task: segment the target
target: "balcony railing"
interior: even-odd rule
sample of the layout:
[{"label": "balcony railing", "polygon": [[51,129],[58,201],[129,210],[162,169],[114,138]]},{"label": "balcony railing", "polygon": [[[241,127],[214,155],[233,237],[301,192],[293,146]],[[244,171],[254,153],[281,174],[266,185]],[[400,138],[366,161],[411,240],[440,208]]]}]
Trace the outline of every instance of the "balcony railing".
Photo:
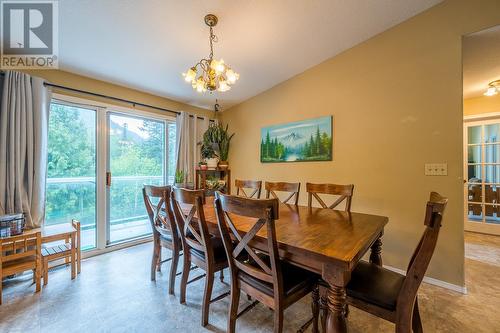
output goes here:
[{"label": "balcony railing", "polygon": [[[66,223],[72,219],[80,220],[82,227],[82,248],[92,248],[96,246],[96,177],[59,177],[47,179],[47,195],[46,224],[50,225],[62,223]],[[110,225],[108,238],[110,242],[115,242],[144,235],[151,232],[142,196],[142,188],[144,184],[159,185],[163,183],[163,176],[117,176],[112,178],[112,186],[109,191],[109,205],[108,210]],[[169,184],[174,182],[174,176],[168,177]]]}]

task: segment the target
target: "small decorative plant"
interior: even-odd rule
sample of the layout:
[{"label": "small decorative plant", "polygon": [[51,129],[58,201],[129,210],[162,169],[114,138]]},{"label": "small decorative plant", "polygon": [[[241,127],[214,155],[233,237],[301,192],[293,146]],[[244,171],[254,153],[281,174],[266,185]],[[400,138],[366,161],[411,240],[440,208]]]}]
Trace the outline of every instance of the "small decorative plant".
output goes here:
[{"label": "small decorative plant", "polygon": [[[208,128],[203,137],[202,152],[202,156],[209,153],[211,147],[215,156],[219,157],[221,162],[220,165],[222,164],[227,167],[227,162],[230,144],[231,139],[233,138],[234,134],[229,135],[228,130],[228,125],[225,126],[221,123],[211,123]],[[205,153],[204,150],[208,150]]]},{"label": "small decorative plant", "polygon": [[175,182],[176,184],[180,184],[184,183],[185,175],[185,171],[183,170],[177,170],[175,174]]},{"label": "small decorative plant", "polygon": [[223,189],[225,187],[226,183],[224,180],[216,178],[217,177],[212,176],[208,176],[206,180],[206,187],[208,190],[219,191]]},{"label": "small decorative plant", "polygon": [[200,161],[199,164],[199,168],[202,170],[206,170],[208,167],[206,162],[202,161]]}]

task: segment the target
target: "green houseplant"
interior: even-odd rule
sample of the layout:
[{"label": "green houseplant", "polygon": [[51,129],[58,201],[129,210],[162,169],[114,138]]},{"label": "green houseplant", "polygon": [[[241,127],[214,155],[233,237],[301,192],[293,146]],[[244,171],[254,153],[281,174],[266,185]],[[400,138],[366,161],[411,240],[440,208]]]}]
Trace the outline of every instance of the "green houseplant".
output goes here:
[{"label": "green houseplant", "polygon": [[184,182],[185,178],[185,171],[183,170],[177,170],[175,174],[175,185],[178,186],[182,186]]},{"label": "green houseplant", "polygon": [[[225,126],[221,123],[211,123],[208,128],[203,137],[202,154],[206,153],[212,148],[213,152],[216,156],[220,158],[219,167],[227,167],[228,165],[227,161],[228,157],[230,142],[235,133],[229,135],[228,130],[228,125]],[[210,168],[210,163],[207,162]],[[205,149],[207,152],[204,152]]]}]

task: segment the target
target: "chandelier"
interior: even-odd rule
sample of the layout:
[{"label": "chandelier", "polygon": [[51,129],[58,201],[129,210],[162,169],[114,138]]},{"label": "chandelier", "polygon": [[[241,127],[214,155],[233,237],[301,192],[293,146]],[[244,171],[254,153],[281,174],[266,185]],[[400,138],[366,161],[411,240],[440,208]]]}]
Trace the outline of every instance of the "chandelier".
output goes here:
[{"label": "chandelier", "polygon": [[199,92],[214,91],[224,92],[230,90],[232,85],[239,79],[239,74],[232,70],[229,65],[225,63],[223,59],[218,60],[214,59],[213,50],[213,43],[217,41],[217,37],[213,32],[213,27],[215,27],[219,19],[213,14],[209,14],[205,16],[204,20],[210,31],[209,39],[210,45],[210,53],[208,57],[200,60],[197,64],[190,68],[187,72],[182,74],[186,82],[189,82],[195,90]]},{"label": "chandelier", "polygon": [[495,80],[497,81],[493,81],[488,84],[488,88],[484,94],[486,96],[493,96],[499,93],[500,91],[500,80]]}]

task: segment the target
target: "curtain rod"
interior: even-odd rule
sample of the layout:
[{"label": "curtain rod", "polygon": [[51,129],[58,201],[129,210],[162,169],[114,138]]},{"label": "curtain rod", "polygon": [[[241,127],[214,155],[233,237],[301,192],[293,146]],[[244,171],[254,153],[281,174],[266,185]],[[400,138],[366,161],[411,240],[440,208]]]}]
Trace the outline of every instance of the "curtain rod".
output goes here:
[{"label": "curtain rod", "polygon": [[[145,107],[158,110],[176,114],[177,116],[181,112],[159,107],[148,104],[142,103],[120,98],[92,92],[87,91],[55,84],[50,83],[45,81],[43,85],[55,88],[64,90],[93,96],[112,100],[124,103],[132,104],[134,107],[139,106]],[[0,75],[4,76],[5,72],[1,70]],[[199,119],[205,119],[202,117],[196,117]],[[209,121],[214,122],[211,118]],[[190,117],[194,117],[191,114]]]}]

